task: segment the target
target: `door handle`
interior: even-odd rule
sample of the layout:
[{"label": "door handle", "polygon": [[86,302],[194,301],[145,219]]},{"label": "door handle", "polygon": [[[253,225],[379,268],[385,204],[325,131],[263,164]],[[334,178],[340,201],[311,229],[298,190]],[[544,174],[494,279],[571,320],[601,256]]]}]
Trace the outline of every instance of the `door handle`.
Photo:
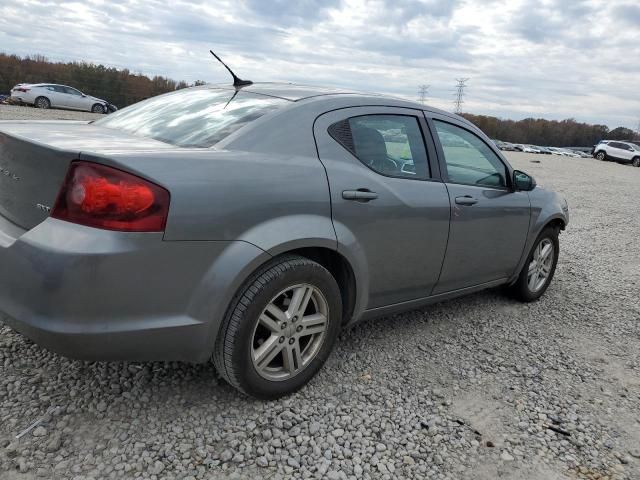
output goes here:
[{"label": "door handle", "polygon": [[346,190],[342,192],[342,198],[346,200],[354,200],[362,202],[367,202],[378,198],[378,194],[367,189],[359,189],[357,190]]},{"label": "door handle", "polygon": [[478,201],[478,200],[470,195],[466,195],[464,196],[460,196],[455,198],[455,203],[459,205],[470,206],[474,205],[479,202]]}]

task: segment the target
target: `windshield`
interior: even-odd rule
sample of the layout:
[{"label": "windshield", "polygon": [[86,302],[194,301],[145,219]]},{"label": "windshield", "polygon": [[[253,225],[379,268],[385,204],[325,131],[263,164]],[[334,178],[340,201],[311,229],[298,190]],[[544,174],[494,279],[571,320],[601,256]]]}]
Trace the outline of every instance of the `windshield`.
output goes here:
[{"label": "windshield", "polygon": [[639,151],[640,151],[640,146],[639,146],[635,144],[629,144],[634,150]]},{"label": "windshield", "polygon": [[204,89],[186,89],[155,97],[135,104],[94,122],[95,125],[121,130],[133,134],[150,138],[181,147],[210,147],[252,121],[289,103],[287,100],[240,91],[206,88]]}]

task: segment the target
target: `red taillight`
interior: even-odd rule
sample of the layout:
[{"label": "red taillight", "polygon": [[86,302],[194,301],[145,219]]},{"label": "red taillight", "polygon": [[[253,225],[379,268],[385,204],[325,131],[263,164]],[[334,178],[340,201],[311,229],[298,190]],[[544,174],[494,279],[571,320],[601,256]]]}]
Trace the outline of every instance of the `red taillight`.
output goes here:
[{"label": "red taillight", "polygon": [[26,93],[27,92],[31,89],[23,87],[18,87],[13,90]]},{"label": "red taillight", "polygon": [[75,160],[70,167],[63,185],[51,214],[55,218],[97,228],[133,232],[164,232],[169,206],[169,194],[167,190],[146,180],[126,172],[99,164]]}]

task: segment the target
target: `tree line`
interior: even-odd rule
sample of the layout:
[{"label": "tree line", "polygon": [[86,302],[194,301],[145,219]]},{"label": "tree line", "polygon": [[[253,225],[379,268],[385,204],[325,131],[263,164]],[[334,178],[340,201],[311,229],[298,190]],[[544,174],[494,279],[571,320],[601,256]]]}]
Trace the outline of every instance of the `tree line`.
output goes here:
[{"label": "tree line", "polygon": [[[190,86],[184,81],[177,81],[161,76],[149,77],[141,74],[133,73],[127,69],[120,69],[84,62],[51,62],[46,57],[39,55],[23,57],[0,53],[0,93],[8,93],[17,83],[54,83],[67,85],[76,88],[85,93],[106,100],[120,108],[124,107],[150,97]],[[201,80],[194,84],[203,84]]]},{"label": "tree line", "polygon": [[[150,77],[124,69],[120,69],[84,62],[52,62],[42,55],[22,57],[0,53],[0,93],[8,93],[17,83],[55,83],[69,85],[91,95],[104,99],[121,108],[153,96],[191,86],[183,81],[177,81],[161,76]],[[466,113],[462,115],[483,130],[489,137],[509,142],[549,146],[590,146],[602,139],[625,140],[634,138],[634,131],[621,127],[611,130],[606,125],[593,125],[569,119],[560,121],[529,118],[517,121]],[[205,84],[201,81],[196,81],[194,85]]]},{"label": "tree line", "polygon": [[559,120],[552,120],[529,118],[517,121],[502,119],[495,117],[463,113],[462,115],[481,129],[490,138],[513,143],[530,144],[543,146],[562,147],[580,147],[594,145],[603,139],[620,140],[631,140],[637,137],[636,133],[629,128],[619,127],[611,130],[605,125],[595,125],[577,122],[573,119]]}]

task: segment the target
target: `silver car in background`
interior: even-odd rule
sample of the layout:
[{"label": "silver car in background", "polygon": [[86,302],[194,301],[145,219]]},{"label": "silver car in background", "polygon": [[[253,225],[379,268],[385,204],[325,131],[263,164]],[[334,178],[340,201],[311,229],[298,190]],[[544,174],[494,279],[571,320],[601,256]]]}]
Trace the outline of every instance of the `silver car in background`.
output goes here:
[{"label": "silver car in background", "polygon": [[181,360],[201,363],[212,359],[221,375],[234,387],[257,398],[275,398],[299,389],[316,374],[330,354],[340,330],[360,320],[389,315],[500,285],[520,301],[533,301],[542,296],[552,280],[559,255],[559,234],[569,222],[567,203],[560,195],[537,186],[532,177],[512,168],[495,145],[478,128],[459,116],[400,99],[314,87],[258,83],[240,88],[212,85],[185,89],[141,102],[95,122],[0,122],[0,310],[9,325],[41,345],[70,357],[97,360]]},{"label": "silver car in background", "polygon": [[96,113],[108,113],[108,103],[106,100],[100,99],[83,93],[75,88],[63,85],[44,83],[38,84],[17,84],[11,91],[11,99],[18,102],[45,109],[51,108],[55,108],[84,111]]}]

